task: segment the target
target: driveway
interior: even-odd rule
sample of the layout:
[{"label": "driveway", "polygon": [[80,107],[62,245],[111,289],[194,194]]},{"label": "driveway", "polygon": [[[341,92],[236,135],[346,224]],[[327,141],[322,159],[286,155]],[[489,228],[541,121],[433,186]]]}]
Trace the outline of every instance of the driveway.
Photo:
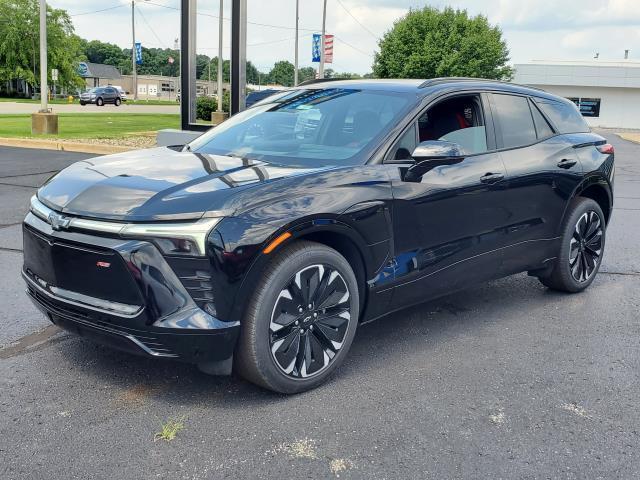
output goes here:
[{"label": "driveway", "polygon": [[[397,313],[359,328],[348,358],[332,380],[314,391],[288,397],[272,394],[236,378],[208,377],[187,364],[152,361],[120,353],[56,330],[27,302],[19,275],[21,257],[20,222],[34,188],[51,172],[85,155],[0,148],[0,245],[0,363],[0,479],[79,478],[194,479],[217,478],[364,478],[368,479],[523,478],[640,478],[640,408],[640,255],[640,147],[607,133],[617,153],[616,202],[602,269],[592,286],[583,294],[567,295],[548,291],[537,280],[522,274],[493,282]],[[173,441],[154,440],[155,433],[170,419],[184,426]]]},{"label": "driveway", "polygon": [[[179,114],[179,105],[176,101],[176,105],[147,105],[141,104],[131,105],[123,104],[118,107],[111,105],[107,105],[100,107],[93,105],[88,105],[82,106],[78,104],[58,104],[50,105],[54,113],[105,113],[109,114],[120,113],[161,114]],[[31,114],[39,110],[41,104],[14,102],[0,102],[0,114]]]}]

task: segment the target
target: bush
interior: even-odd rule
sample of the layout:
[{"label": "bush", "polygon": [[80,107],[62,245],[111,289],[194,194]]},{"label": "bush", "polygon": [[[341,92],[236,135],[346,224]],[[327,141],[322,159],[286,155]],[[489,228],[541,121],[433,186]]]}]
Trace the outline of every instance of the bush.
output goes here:
[{"label": "bush", "polygon": [[211,113],[216,110],[217,104],[216,99],[209,97],[198,97],[196,101],[196,113],[197,119],[203,120],[207,121],[211,119]]},{"label": "bush", "polygon": [[[207,121],[211,121],[211,113],[217,111],[217,99],[210,97],[198,97],[196,101],[196,113],[197,119]],[[229,112],[230,96],[228,91],[225,91],[223,95],[223,111]]]}]

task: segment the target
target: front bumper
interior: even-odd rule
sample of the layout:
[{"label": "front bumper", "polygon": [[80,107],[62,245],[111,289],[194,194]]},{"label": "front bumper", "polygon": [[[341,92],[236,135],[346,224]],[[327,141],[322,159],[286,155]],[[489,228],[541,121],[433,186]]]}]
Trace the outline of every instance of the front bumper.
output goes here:
[{"label": "front bumper", "polygon": [[[27,294],[39,309],[55,324],[65,329],[98,342],[132,353],[154,358],[170,358],[191,363],[206,363],[227,361],[232,357],[239,332],[239,322],[223,322],[198,307],[176,275],[154,245],[146,241],[116,239],[75,232],[54,231],[48,223],[30,213],[24,222],[24,257],[23,277],[27,285]],[[98,267],[98,263],[111,265],[107,269]]]}]

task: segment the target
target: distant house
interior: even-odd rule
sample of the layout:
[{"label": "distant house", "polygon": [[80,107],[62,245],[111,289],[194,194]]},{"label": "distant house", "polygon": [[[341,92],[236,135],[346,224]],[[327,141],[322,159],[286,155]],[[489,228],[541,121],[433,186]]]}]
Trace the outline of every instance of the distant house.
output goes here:
[{"label": "distant house", "polygon": [[117,84],[123,78],[121,73],[115,66],[88,62],[80,62],[78,66],[78,73],[85,81],[88,88]]}]

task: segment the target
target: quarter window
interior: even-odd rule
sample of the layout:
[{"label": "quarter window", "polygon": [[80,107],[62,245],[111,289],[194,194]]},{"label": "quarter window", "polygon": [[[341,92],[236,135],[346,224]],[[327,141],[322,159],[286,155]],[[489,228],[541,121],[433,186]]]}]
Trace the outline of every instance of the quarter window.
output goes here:
[{"label": "quarter window", "polygon": [[542,139],[547,138],[555,134],[547,121],[535,105],[536,104],[531,104],[531,111],[533,116],[534,122],[536,128],[537,138]]},{"label": "quarter window", "polygon": [[569,102],[559,102],[559,101],[536,99],[536,103],[551,121],[560,133],[580,133],[589,132],[590,130],[577,108]]},{"label": "quarter window", "polygon": [[515,148],[531,144],[537,141],[537,137],[531,112],[527,98],[518,96],[501,94],[493,94],[493,103],[494,103],[502,137],[502,148]]}]

